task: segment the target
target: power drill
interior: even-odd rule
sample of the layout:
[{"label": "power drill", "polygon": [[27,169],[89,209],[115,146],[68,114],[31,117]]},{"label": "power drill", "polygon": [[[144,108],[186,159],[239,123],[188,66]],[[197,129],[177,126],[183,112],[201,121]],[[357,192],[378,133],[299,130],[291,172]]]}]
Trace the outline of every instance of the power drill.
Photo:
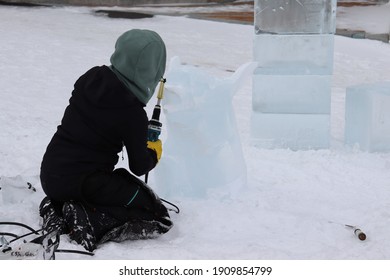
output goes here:
[{"label": "power drill", "polygon": [[[163,97],[164,89],[164,85],[166,81],[166,79],[161,77],[160,81],[160,85],[157,97],[158,101],[154,108],[151,120],[149,122],[148,129],[148,133],[147,137],[148,141],[155,142],[158,140],[161,133],[161,130],[162,124],[159,120],[161,111],[161,101]],[[148,177],[149,173],[145,173],[145,183],[148,183]]]},{"label": "power drill", "polygon": [[148,130],[148,141],[155,142],[159,139],[161,132],[162,123],[159,121],[160,117],[161,109],[161,101],[163,97],[164,89],[164,85],[166,81],[166,79],[161,77],[160,81],[160,85],[157,97],[158,101],[154,108],[151,120],[149,121]]}]

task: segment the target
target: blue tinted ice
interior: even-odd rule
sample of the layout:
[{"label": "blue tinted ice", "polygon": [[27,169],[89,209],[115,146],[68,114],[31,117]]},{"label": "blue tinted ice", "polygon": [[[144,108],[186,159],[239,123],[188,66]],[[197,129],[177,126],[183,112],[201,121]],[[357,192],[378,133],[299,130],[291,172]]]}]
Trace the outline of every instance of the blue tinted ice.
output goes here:
[{"label": "blue tinted ice", "polygon": [[345,143],[348,145],[358,145],[361,150],[373,152],[390,152],[390,81],[372,84],[359,85],[347,88],[345,115],[346,119],[345,130]]},{"label": "blue tinted ice", "polygon": [[256,34],[266,33],[275,34],[330,34],[335,32],[336,0],[255,0],[255,30]]}]

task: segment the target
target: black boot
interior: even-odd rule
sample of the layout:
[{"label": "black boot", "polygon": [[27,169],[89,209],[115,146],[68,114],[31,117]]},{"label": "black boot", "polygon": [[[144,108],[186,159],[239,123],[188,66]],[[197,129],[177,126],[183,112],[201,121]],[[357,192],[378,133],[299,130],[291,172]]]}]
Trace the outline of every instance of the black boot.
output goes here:
[{"label": "black boot", "polygon": [[139,220],[134,219],[123,224],[115,228],[108,232],[101,238],[99,242],[100,244],[108,241],[121,242],[127,240],[132,240],[149,239],[156,238],[162,234],[168,232],[172,226],[172,223],[169,219],[165,224],[161,222],[157,221],[153,221]]},{"label": "black boot", "polygon": [[68,202],[64,204],[63,212],[66,222],[70,230],[69,237],[81,245],[87,250],[91,252],[96,249],[100,239],[109,231],[120,225],[119,221],[106,214],[88,206],[84,206],[83,204],[74,202]]},{"label": "black boot", "polygon": [[39,215],[43,218],[43,222],[42,229],[47,233],[48,233],[56,231],[60,234],[66,233],[67,231],[66,225],[63,216],[62,218],[62,213],[55,209],[61,206],[57,205],[51,201],[48,197],[45,197],[40,204],[39,209]]},{"label": "black boot", "polygon": [[78,203],[70,202],[65,202],[63,208],[63,214],[66,222],[69,229],[69,237],[76,242],[81,245],[87,250],[91,252],[96,249],[96,239],[94,231],[92,226],[89,220],[88,215],[83,205]]}]

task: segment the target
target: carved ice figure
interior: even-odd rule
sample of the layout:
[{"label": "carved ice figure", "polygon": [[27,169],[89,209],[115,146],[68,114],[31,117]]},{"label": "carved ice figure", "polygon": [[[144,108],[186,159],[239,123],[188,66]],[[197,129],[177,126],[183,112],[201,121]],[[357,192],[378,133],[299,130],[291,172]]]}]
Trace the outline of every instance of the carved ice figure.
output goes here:
[{"label": "carved ice figure", "polygon": [[163,103],[163,110],[165,119],[164,128],[167,134],[167,138],[163,146],[163,157],[155,171],[156,181],[159,192],[168,195],[172,195],[196,197],[204,197],[210,189],[225,187],[227,192],[231,194],[245,186],[246,182],[246,166],[242,151],[241,143],[232,104],[233,97],[246,78],[250,76],[256,66],[256,63],[248,63],[243,65],[230,77],[223,79],[215,78],[205,71],[197,67],[189,65],[182,65],[178,57],[173,57],[170,62],[170,67],[166,76],[167,80]]}]

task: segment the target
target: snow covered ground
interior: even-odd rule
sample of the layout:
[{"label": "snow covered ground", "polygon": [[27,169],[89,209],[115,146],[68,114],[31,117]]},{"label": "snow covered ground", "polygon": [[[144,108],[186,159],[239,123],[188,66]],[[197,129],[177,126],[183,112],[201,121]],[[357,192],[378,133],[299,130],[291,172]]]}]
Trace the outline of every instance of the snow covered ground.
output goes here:
[{"label": "snow covered ground", "polygon": [[365,31],[369,33],[380,34],[390,34],[390,4],[385,4],[383,5],[364,6],[344,7],[338,7],[337,10],[338,22],[337,24],[338,28],[343,28],[355,30],[361,30]]},{"label": "snow covered ground", "polygon": [[[208,259],[329,260],[390,260],[390,153],[367,153],[343,145],[345,91],[347,87],[356,84],[390,80],[390,45],[377,41],[352,39],[336,36],[332,96],[332,147],[327,150],[310,151],[270,150],[256,148],[250,145],[251,82],[249,77],[247,83],[235,96],[233,102],[247,167],[248,185],[236,197],[225,196],[223,189],[206,197],[197,199],[172,195],[164,198],[178,204],[182,213],[172,215],[175,226],[169,233],[155,240],[133,241],[105,244],[96,251],[94,257],[71,254],[57,254],[57,259],[171,259],[194,260]],[[253,26],[164,16],[137,20],[115,19],[94,15],[89,8],[58,7],[54,8],[28,8],[0,6],[0,175],[4,178],[20,175],[31,180],[38,191],[4,186],[0,192],[0,221],[18,221],[39,229],[38,204],[44,195],[37,177],[43,153],[61,118],[76,79],[93,65],[108,64],[116,38],[128,29],[137,28],[157,30],[167,44],[168,59],[178,55],[183,63],[199,66],[217,77],[227,77],[241,65],[252,60]],[[381,7],[370,7],[370,16],[378,19],[374,28],[366,18],[362,23],[359,17],[349,18],[348,26],[382,31],[389,28],[388,17],[376,15],[390,8],[388,4]],[[366,232],[368,238],[363,242],[358,240],[345,224],[358,226]],[[60,248],[81,249],[63,236]],[[10,227],[2,227],[0,231],[16,230]],[[152,171],[150,180],[153,187],[155,180]],[[149,113],[153,108],[155,102],[150,102]],[[340,17],[340,24],[347,21]],[[157,193],[165,193],[160,187]]]}]

